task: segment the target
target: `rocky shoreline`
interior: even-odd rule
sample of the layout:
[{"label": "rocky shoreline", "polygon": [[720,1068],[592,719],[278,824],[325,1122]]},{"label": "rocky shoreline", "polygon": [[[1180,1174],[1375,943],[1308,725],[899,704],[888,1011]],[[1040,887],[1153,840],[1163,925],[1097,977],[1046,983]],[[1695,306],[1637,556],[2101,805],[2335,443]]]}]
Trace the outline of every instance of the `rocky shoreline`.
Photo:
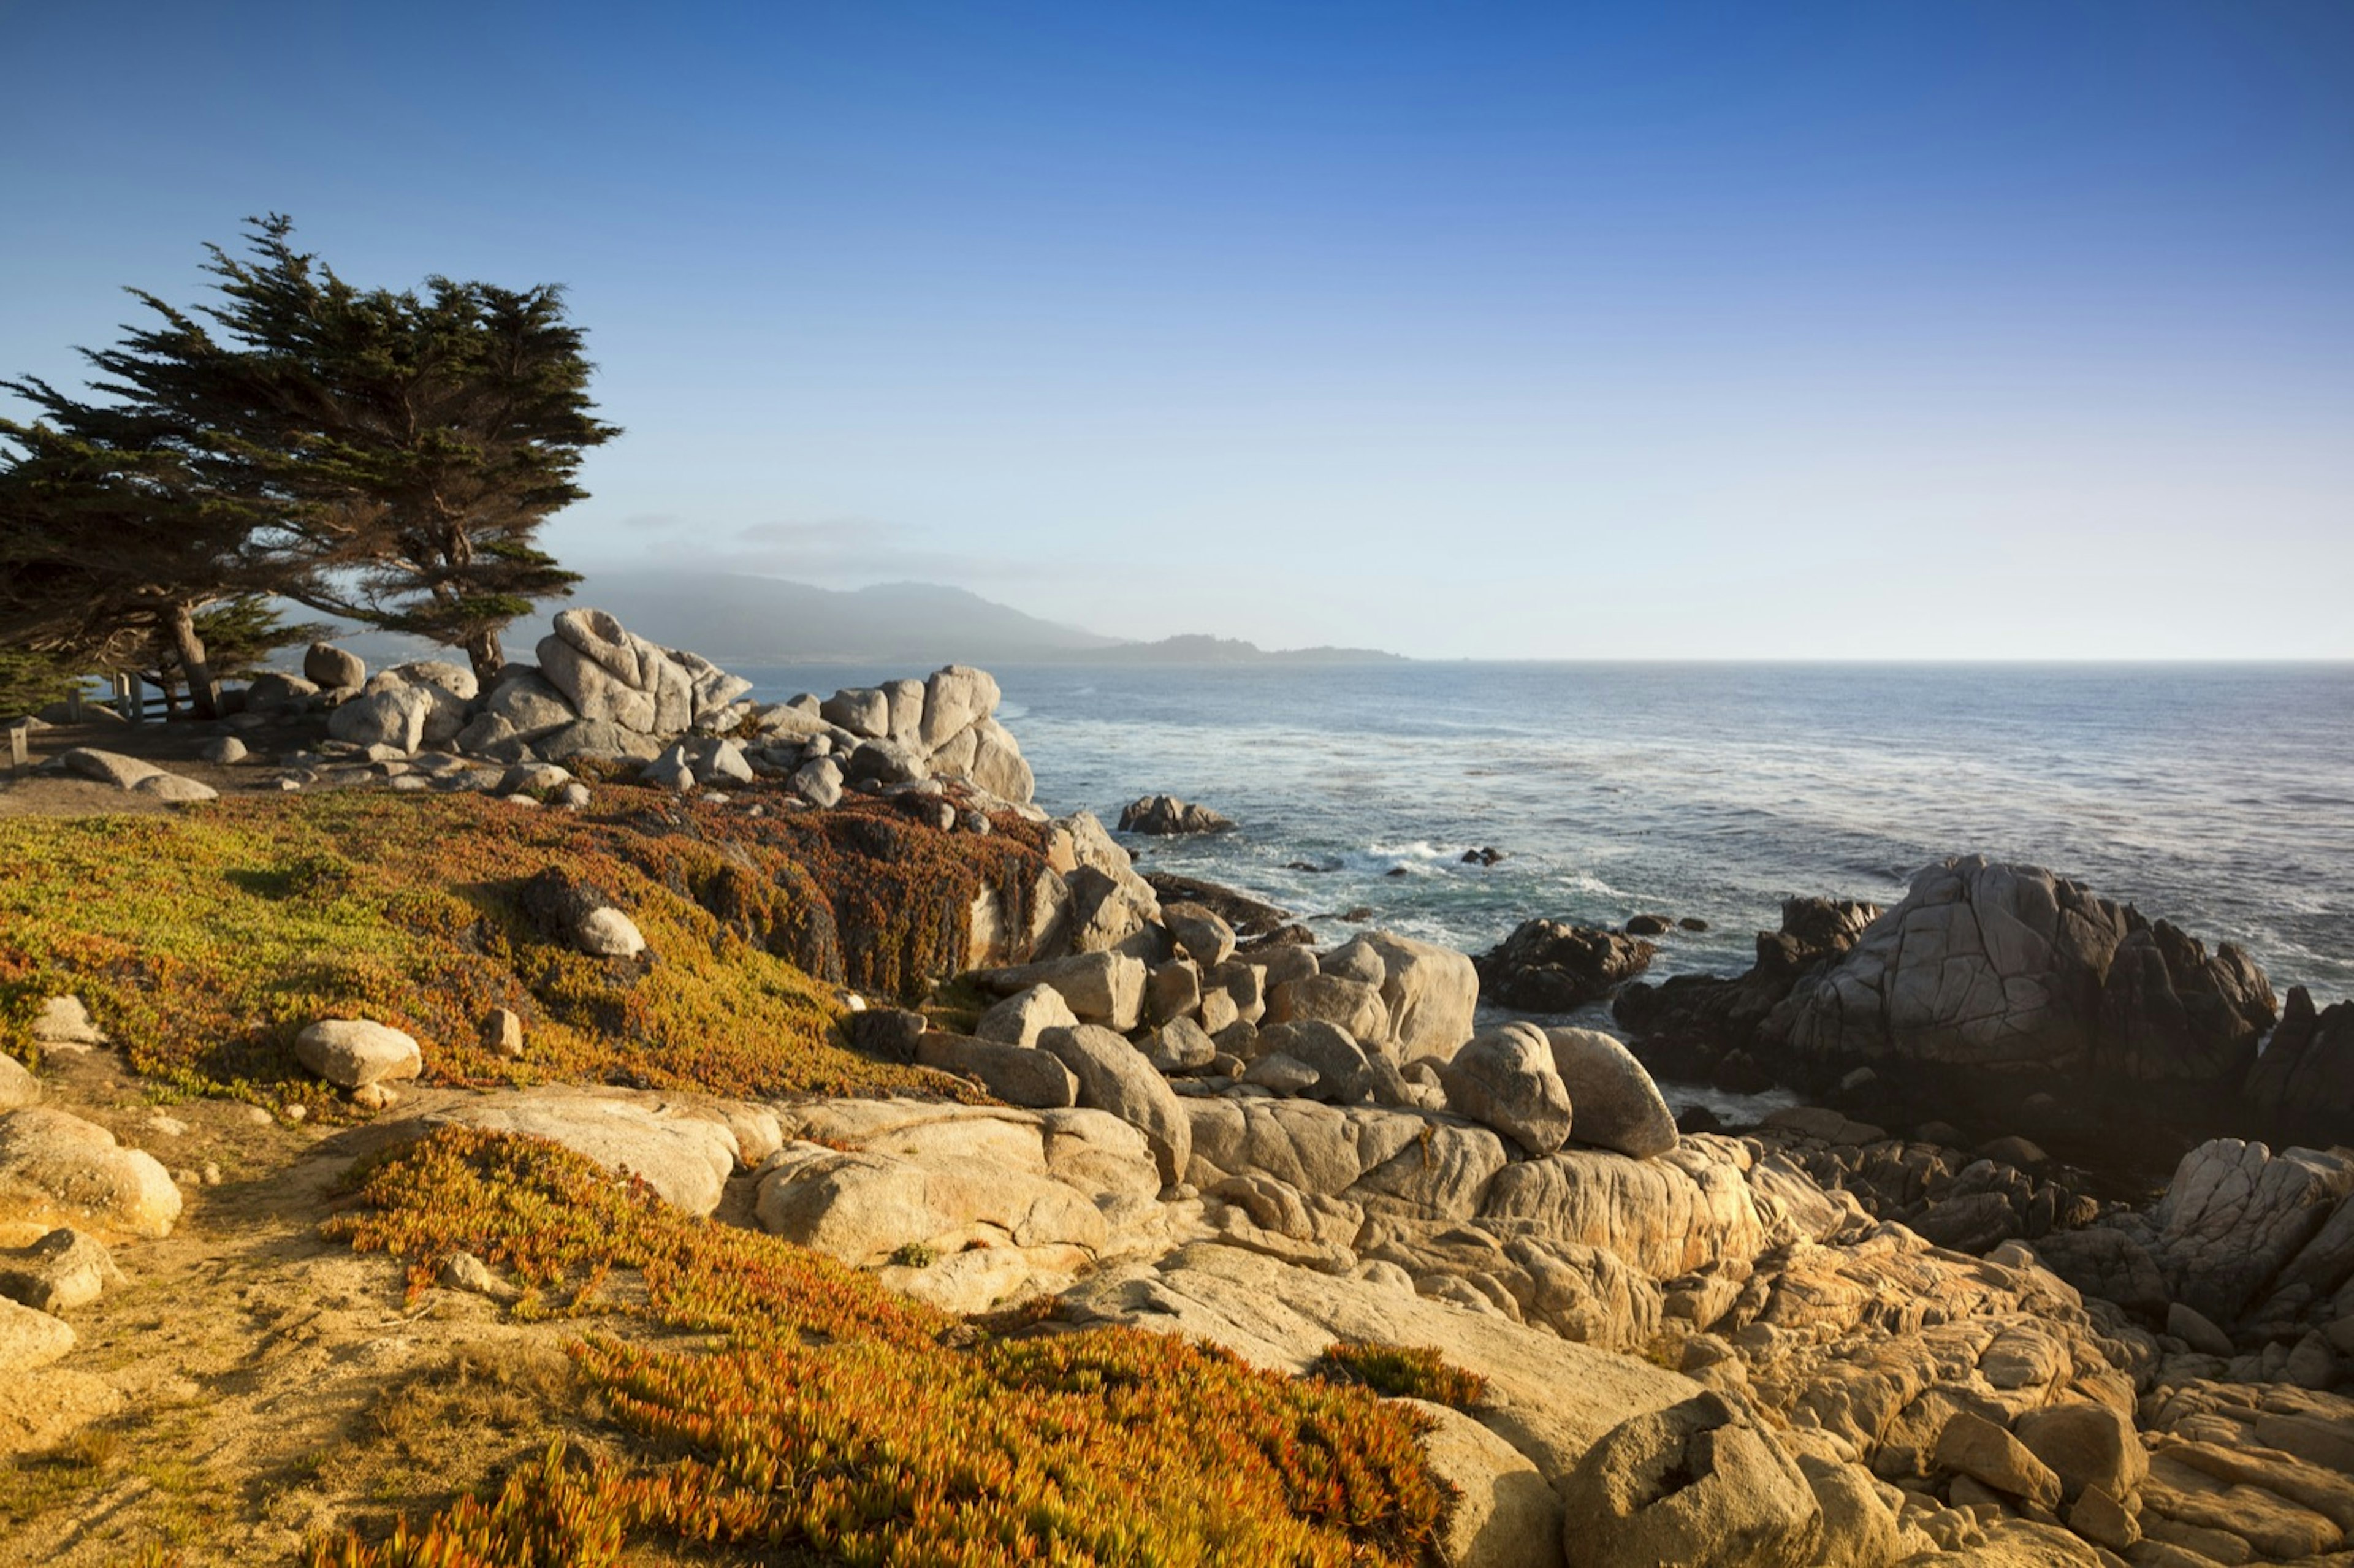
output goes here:
[{"label": "rocky shoreline", "polygon": [[[532,669],[510,666],[486,694],[450,665],[367,673],[317,650],[304,683],[258,683],[223,736],[272,739],[276,757],[228,759],[274,792],[364,789],[640,816],[653,832],[716,838],[721,818],[825,820],[866,796],[919,836],[1023,839],[1013,873],[918,920],[954,929],[953,961],[896,969],[894,992],[845,998],[849,1045],[950,1092],[750,1097],[559,1080],[476,1089],[442,1067],[449,1046],[358,1018],[306,1020],[294,1053],[359,1126],[320,1147],[345,1158],[463,1131],[552,1140],[710,1224],[748,1226],[849,1266],[932,1308],[1045,1338],[1117,1325],[1211,1342],[1259,1367],[1309,1375],[1337,1344],[1425,1349],[1482,1383],[1469,1408],[1417,1401],[1428,1460],[1458,1495],[1428,1561],[1470,1565],[2313,1563],[2354,1561],[2354,1155],[2253,1139],[2338,1139],[2354,1110],[2354,1012],[2273,992],[2255,964],[2040,869],[1965,858],[1929,868],[1894,907],[1794,899],[1744,976],[1642,981],[1654,935],[1532,920],[1477,958],[1373,928],[1324,949],[1280,910],[1229,888],[1140,874],[1123,843],[1087,811],[1048,821],[986,673],[969,669],[756,709],[725,671],[568,610]],[[19,1074],[1,1079],[0,1213],[20,1250],[0,1266],[0,1355],[21,1372],[72,1363],[71,1314],[102,1299],[177,1221],[186,1185]],[[518,886],[533,932],[626,990],[672,960],[615,894],[561,877]],[[1805,1096],[1754,1128],[1678,1125],[1652,1075]],[[41,995],[27,1037],[59,1061],[109,1048],[104,1023],[63,991]],[[466,1255],[440,1259],[434,1288],[506,1308],[528,1284],[509,1263]],[[169,769],[83,746],[56,766],[129,790]],[[1219,831],[1214,812],[1151,796],[1129,809],[1136,832]],[[527,1063],[539,1022],[511,1010],[484,1036]],[[1627,1039],[1548,1020],[1607,999]],[[742,895],[679,879],[691,897],[734,910]],[[1534,1015],[1479,1027],[1481,1002]]]}]

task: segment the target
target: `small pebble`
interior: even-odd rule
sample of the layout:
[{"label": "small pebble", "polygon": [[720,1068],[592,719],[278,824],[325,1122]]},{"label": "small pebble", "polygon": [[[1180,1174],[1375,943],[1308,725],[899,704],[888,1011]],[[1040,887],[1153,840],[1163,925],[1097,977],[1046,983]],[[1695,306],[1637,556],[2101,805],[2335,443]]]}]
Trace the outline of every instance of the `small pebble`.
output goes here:
[{"label": "small pebble", "polygon": [[204,1184],[210,1186],[217,1186],[221,1184],[224,1179],[222,1171],[217,1163],[207,1160],[201,1168],[201,1174]]}]

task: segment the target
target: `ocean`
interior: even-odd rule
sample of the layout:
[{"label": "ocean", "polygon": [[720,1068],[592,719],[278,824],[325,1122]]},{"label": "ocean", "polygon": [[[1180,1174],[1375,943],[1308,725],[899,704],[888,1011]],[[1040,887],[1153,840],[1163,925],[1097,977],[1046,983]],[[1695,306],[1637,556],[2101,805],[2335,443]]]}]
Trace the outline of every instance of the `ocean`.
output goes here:
[{"label": "ocean", "polygon": [[[1370,909],[1373,924],[1477,952],[1532,916],[1614,925],[1638,912],[1706,920],[1710,930],[1666,937],[1651,975],[1742,970],[1786,895],[1817,894],[1893,903],[1920,867],[1968,852],[2046,865],[2208,941],[2241,944],[2285,991],[2303,982],[2321,1003],[2354,995],[2354,665],[2065,666],[1414,662],[1338,667],[1001,667],[1002,718],[1024,747],[1047,810],[1092,809],[1111,826],[1127,800],[1161,791],[1214,807],[1240,826],[1214,838],[1131,841],[1142,865],[1224,882],[1282,905],[1335,940],[1352,929],[1339,915]],[[763,701],[919,673],[830,667],[747,671]],[[1489,845],[1507,856],[1493,867],[1462,863],[1463,852]]]}]

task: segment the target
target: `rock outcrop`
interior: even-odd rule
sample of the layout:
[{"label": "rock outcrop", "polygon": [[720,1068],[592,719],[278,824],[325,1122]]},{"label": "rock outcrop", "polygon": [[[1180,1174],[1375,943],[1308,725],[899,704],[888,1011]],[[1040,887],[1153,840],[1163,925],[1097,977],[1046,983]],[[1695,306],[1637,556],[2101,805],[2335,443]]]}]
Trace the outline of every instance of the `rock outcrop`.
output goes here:
[{"label": "rock outcrop", "polygon": [[2243,1096],[2267,1132],[2320,1142],[2354,1141],[2354,1001],[2340,1001],[2317,1011],[2305,987],[2294,987],[2288,992],[2279,1023],[2244,1082]]},{"label": "rock outcrop", "polygon": [[1163,794],[1140,798],[1123,808],[1118,824],[1119,831],[1150,836],[1180,836],[1216,833],[1233,831],[1235,825],[1231,820],[1208,808]]},{"label": "rock outcrop", "polygon": [[1657,951],[1654,944],[1610,930],[1577,927],[1543,917],[1522,922],[1500,945],[1473,959],[1482,987],[1492,1001],[1524,1012],[1564,1012],[1606,998],[1617,987],[1646,969]]},{"label": "rock outcrop", "polygon": [[2255,1059],[2257,1043],[2276,1016],[2274,998],[2259,969],[2229,943],[2210,957],[2195,939],[2041,869],[1967,856],[1922,872],[1905,899],[1876,920],[1840,962],[1796,991],[1766,1028],[1801,1056],[1868,1061],[1890,1058],[1981,1068],[2031,1067],[2138,1081],[2238,1085]]}]

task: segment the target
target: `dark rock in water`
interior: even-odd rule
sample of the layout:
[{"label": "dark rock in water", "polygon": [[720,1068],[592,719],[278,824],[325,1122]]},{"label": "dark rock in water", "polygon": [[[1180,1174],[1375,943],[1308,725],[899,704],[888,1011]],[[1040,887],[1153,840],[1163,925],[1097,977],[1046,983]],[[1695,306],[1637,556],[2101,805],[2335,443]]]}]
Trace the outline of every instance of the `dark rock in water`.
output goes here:
[{"label": "dark rock in water", "polygon": [[1710,924],[1707,920],[1694,916],[1684,916],[1678,921],[1679,927],[1688,932],[1703,933],[1711,929]]},{"label": "dark rock in water", "polygon": [[1374,918],[1374,911],[1371,906],[1358,906],[1341,913],[1337,917],[1340,921],[1360,924],[1369,922]]},{"label": "dark rock in water", "polygon": [[1491,866],[1508,858],[1507,853],[1492,846],[1484,846],[1476,849],[1467,850],[1459,858],[1461,863]]},{"label": "dark rock in water", "polygon": [[1288,863],[1285,869],[1299,873],[1309,874],[1327,874],[1340,870],[1338,863],[1320,864],[1299,861]]},{"label": "dark rock in water", "polygon": [[[1881,911],[1866,902],[1808,897],[1785,901],[1780,931],[1756,935],[1756,964],[1740,977],[1676,976],[1657,986],[1638,983],[1620,991],[1612,1007],[1617,1022],[1638,1036],[1663,1038],[1714,1054],[1755,1045],[1757,1029],[1805,976],[1847,952]],[[1647,1037],[1643,1052],[1648,1057],[1653,1047]]]},{"label": "dark rock in water", "polygon": [[1639,914],[1628,918],[1624,925],[1625,931],[1631,936],[1649,938],[1664,935],[1673,928],[1670,917],[1659,915]]},{"label": "dark rock in water", "polygon": [[1237,953],[1246,956],[1282,947],[1316,947],[1318,940],[1316,935],[1305,926],[1291,922],[1265,934],[1246,938],[1238,945]]},{"label": "dark rock in water", "polygon": [[1717,1133],[1723,1130],[1726,1124],[1717,1113],[1704,1105],[1694,1105],[1685,1108],[1676,1118],[1677,1130],[1682,1134]]},{"label": "dark rock in water", "polygon": [[1123,809],[1118,825],[1119,831],[1155,836],[1191,835],[1231,832],[1236,825],[1225,816],[1201,805],[1185,802],[1167,794],[1141,797]]},{"label": "dark rock in water", "polygon": [[1504,1006],[1524,1011],[1546,1012],[1565,1012],[1608,996],[1611,991],[1647,968],[1657,950],[1652,944],[1613,931],[1573,927],[1559,921],[1541,918],[1524,921],[1498,947],[1473,959],[1484,995]]},{"label": "dark rock in water", "polygon": [[2354,1141],[2354,1001],[2341,1001],[2317,1012],[2306,987],[2291,988],[2279,1026],[2244,1082],[2243,1097],[2264,1119],[2267,1129],[2300,1140],[2326,1143]]},{"label": "dark rock in water", "polygon": [[1387,877],[1394,878],[1403,877],[1410,874],[1409,868],[1404,865],[1397,865],[1391,868],[1384,874]]},{"label": "dark rock in water", "polygon": [[1245,946],[1255,938],[1264,938],[1283,928],[1291,916],[1288,911],[1235,889],[1206,881],[1174,874],[1155,872],[1147,874],[1145,879],[1163,906],[1181,903],[1198,905],[1225,921]]}]

